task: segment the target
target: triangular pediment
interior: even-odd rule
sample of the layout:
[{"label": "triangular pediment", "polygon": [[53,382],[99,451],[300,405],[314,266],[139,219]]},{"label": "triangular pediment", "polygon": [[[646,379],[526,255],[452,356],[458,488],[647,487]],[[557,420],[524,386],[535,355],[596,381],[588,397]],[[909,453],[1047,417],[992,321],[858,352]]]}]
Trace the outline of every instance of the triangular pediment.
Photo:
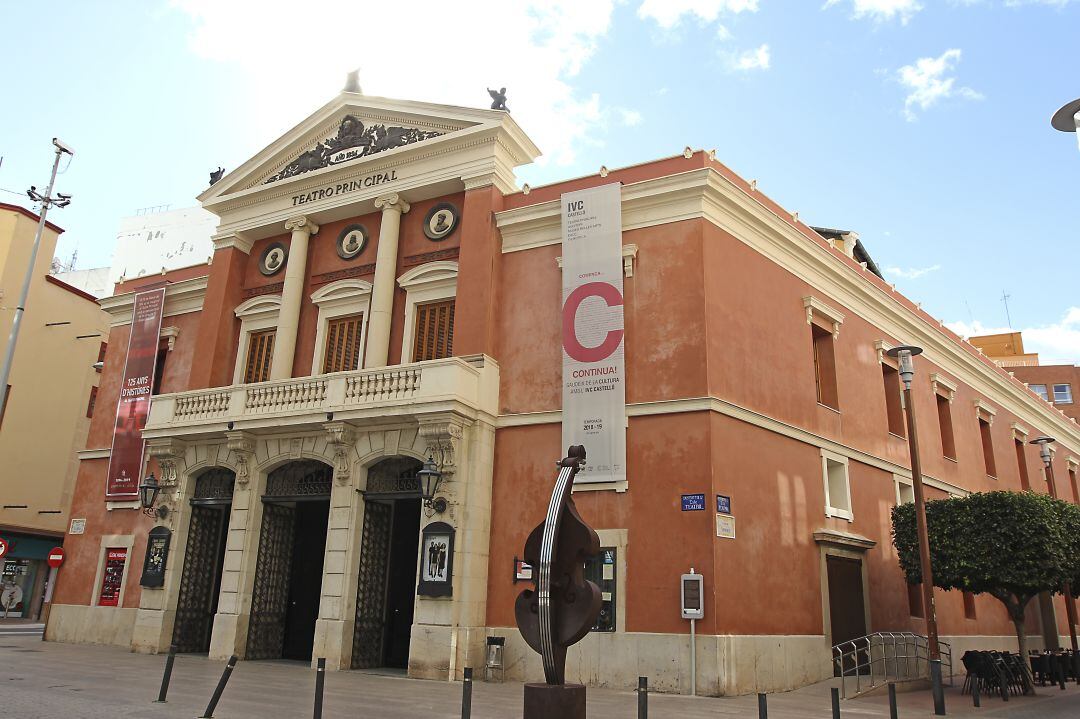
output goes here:
[{"label": "triangular pediment", "polygon": [[344,92],[239,167],[231,171],[202,193],[198,198],[209,210],[216,203],[241,195],[257,194],[262,189],[276,188],[324,173],[405,152],[422,145],[430,146],[488,130],[499,131],[515,140],[507,144],[516,147],[515,165],[530,162],[540,153],[505,111],[478,109],[365,96],[358,93]]}]

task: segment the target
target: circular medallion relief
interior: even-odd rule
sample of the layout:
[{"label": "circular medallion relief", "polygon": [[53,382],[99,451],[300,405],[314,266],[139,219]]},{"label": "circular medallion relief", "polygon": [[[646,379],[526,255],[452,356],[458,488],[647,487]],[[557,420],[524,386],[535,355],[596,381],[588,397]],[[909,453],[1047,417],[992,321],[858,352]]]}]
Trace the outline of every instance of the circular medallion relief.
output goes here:
[{"label": "circular medallion relief", "polygon": [[260,257],[259,264],[259,269],[262,274],[266,276],[271,276],[276,274],[285,266],[287,259],[288,251],[286,247],[283,243],[278,242],[272,244],[266,248]]},{"label": "circular medallion relief", "polygon": [[337,239],[337,254],[343,259],[350,260],[361,254],[366,248],[368,241],[368,233],[365,227],[355,223],[344,228]]},{"label": "circular medallion relief", "polygon": [[431,208],[425,218],[423,227],[425,235],[433,241],[443,240],[455,230],[459,222],[459,213],[456,207],[449,203],[439,203]]}]

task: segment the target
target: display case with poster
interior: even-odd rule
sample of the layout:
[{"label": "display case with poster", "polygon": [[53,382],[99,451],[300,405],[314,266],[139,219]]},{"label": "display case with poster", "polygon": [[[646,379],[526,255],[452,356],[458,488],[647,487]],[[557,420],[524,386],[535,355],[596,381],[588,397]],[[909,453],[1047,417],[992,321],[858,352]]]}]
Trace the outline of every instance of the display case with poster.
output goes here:
[{"label": "display case with poster", "polygon": [[423,531],[421,546],[420,570],[420,580],[417,590],[418,595],[435,597],[452,595],[452,572],[455,529],[445,522],[435,522],[426,526]]},{"label": "display case with poster", "polygon": [[127,548],[107,548],[101,586],[98,601],[98,606],[119,606],[120,597],[128,552]]}]

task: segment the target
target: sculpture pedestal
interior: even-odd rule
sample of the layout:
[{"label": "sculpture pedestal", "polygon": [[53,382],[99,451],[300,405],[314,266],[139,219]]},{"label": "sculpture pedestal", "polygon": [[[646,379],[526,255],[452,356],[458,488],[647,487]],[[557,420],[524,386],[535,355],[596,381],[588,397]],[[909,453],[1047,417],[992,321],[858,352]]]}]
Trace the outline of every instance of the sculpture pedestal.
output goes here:
[{"label": "sculpture pedestal", "polygon": [[526,683],[524,687],[524,704],[523,719],[586,719],[586,687],[579,684],[551,685],[544,683]]}]

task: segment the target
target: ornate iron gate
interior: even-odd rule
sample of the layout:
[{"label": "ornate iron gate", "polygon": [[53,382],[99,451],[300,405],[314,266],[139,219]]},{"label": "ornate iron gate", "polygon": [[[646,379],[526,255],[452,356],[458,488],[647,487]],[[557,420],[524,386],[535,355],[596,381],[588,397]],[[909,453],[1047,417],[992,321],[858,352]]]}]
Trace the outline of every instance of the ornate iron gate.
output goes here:
[{"label": "ornate iron gate", "polygon": [[281,657],[283,647],[295,524],[295,511],[293,507],[281,504],[267,503],[263,507],[263,516],[259,546],[257,557],[246,655],[247,659],[272,659]]},{"label": "ornate iron gate", "polygon": [[386,605],[386,581],[389,559],[393,512],[393,504],[368,500],[365,504],[365,511],[360,558],[352,662],[352,669],[372,668],[382,665],[385,633]]},{"label": "ornate iron gate", "polygon": [[178,594],[172,643],[176,645],[178,652],[207,652],[209,646],[222,566],[224,531],[228,521],[235,475],[232,471],[220,467],[206,471],[196,479],[183,566]]}]

